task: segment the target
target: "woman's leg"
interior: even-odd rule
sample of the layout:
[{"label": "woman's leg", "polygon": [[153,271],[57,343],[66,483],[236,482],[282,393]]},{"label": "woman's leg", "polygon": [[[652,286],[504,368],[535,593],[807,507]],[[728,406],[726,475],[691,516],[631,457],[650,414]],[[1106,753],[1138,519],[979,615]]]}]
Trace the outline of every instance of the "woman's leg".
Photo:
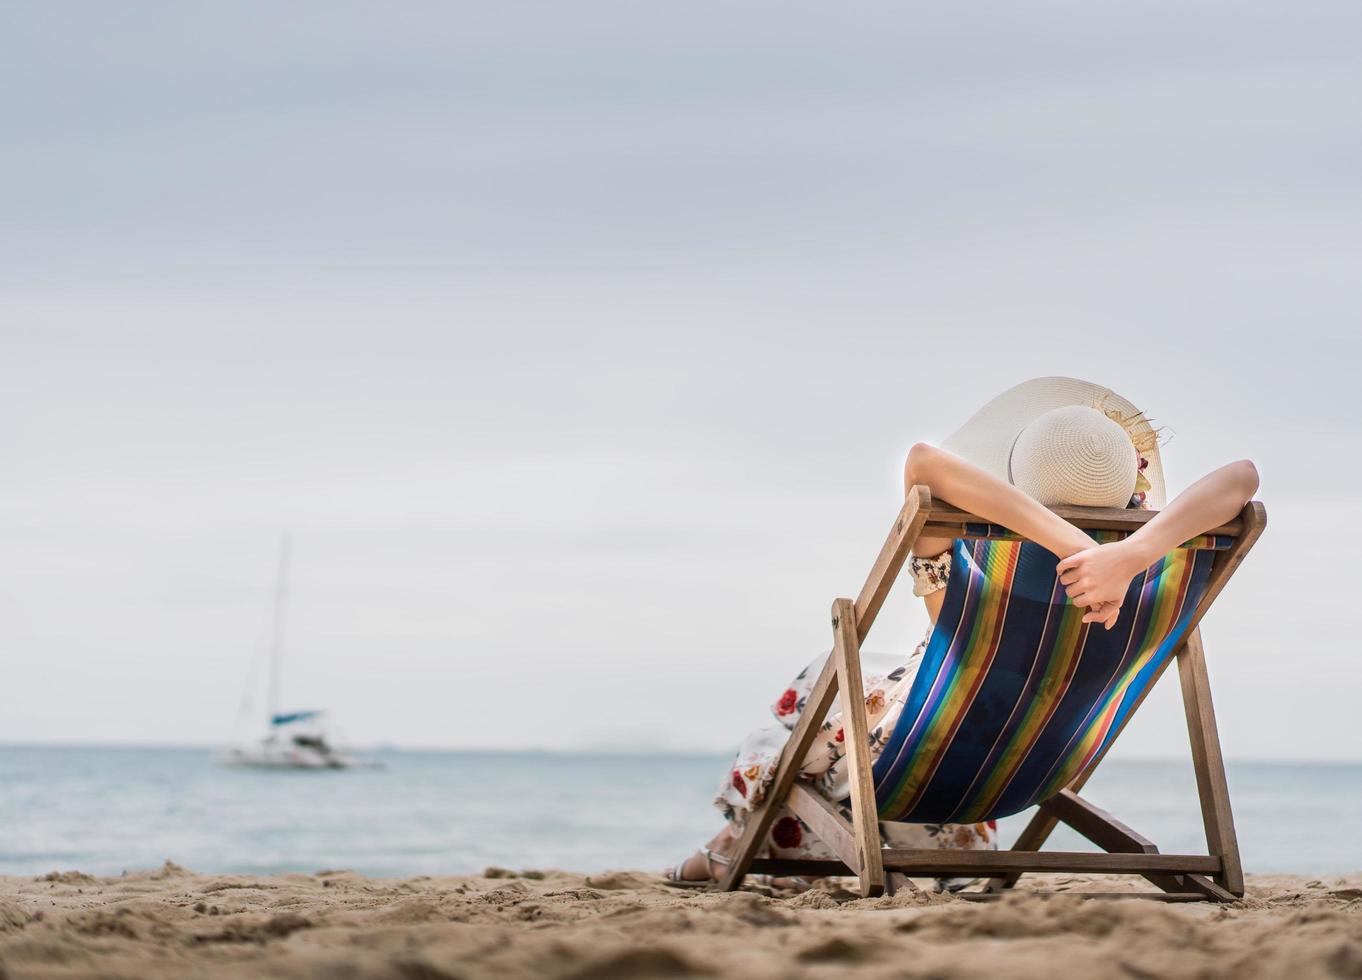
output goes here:
[{"label": "woman's leg", "polygon": [[[688,881],[704,881],[721,868],[754,809],[760,805],[784,747],[805,706],[809,692],[827,657],[823,655],[811,662],[772,705],[773,714],[784,724],[754,731],[743,742],[721,785],[716,802],[729,824],[706,844],[706,848],[691,855],[680,867],[680,877]],[[867,721],[871,731],[871,756],[878,755],[882,734],[895,726],[910,691],[926,640],[907,658],[864,652]],[[848,792],[841,711],[833,708],[801,769],[816,790],[835,802],[844,799]],[[762,850],[771,857],[805,860],[834,860],[837,856],[785,806],[776,815]],[[996,838],[982,825],[885,825],[881,827],[887,841],[901,840],[914,847],[994,847]],[[792,885],[800,884],[795,879],[780,879]]]},{"label": "woman's leg", "polygon": [[[709,854],[703,849],[692,854],[678,869],[685,881],[702,881],[710,877],[711,865],[716,873],[742,831],[748,816],[761,804],[790,734],[802,715],[808,696],[830,653],[824,653],[808,664],[772,704],[772,714],[782,724],[752,731],[743,741],[721,783],[715,801],[728,824],[706,844]],[[841,732],[840,712],[835,706],[824,721],[822,735],[816,741],[801,766],[801,774],[807,777],[819,777],[844,756]],[[813,836],[794,830],[794,815],[784,811],[775,823],[775,828],[767,846]],[[894,657],[890,662],[880,661],[881,670],[872,669],[866,679],[888,685],[888,677],[904,665]],[[830,851],[817,856],[833,858]],[[674,868],[666,875],[673,878]],[[871,662],[880,659],[872,655]]]}]

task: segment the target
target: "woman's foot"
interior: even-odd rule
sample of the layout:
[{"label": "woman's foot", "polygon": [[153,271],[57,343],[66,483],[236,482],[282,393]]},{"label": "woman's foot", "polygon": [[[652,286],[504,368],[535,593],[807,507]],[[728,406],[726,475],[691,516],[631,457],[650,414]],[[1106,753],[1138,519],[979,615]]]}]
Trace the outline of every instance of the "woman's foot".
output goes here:
[{"label": "woman's foot", "polygon": [[732,833],[726,826],[703,847],[677,866],[666,870],[663,875],[668,883],[680,887],[701,887],[722,877],[729,862],[729,855],[735,843]]},{"label": "woman's foot", "polygon": [[[706,845],[678,865],[663,872],[663,877],[668,884],[676,887],[701,888],[720,880],[727,870],[734,841],[731,831],[725,829],[718,834]],[[747,880],[756,884],[779,889],[801,892],[811,887],[813,882],[803,877],[782,877],[776,878],[766,875],[748,874]]]},{"label": "woman's foot", "polygon": [[702,887],[719,880],[726,869],[728,857],[717,853],[707,845],[678,865],[663,872],[663,876],[668,884],[680,887]]}]

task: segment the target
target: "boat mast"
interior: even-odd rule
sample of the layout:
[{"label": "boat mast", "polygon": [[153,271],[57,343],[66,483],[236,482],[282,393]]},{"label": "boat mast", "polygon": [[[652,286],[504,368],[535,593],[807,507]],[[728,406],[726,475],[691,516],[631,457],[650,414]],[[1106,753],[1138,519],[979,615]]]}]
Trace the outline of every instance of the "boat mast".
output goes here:
[{"label": "boat mast", "polygon": [[290,560],[291,542],[289,533],[285,531],[281,537],[278,573],[274,603],[273,631],[269,683],[269,725],[273,726],[273,720],[280,711],[281,676],[287,593],[287,584]]}]

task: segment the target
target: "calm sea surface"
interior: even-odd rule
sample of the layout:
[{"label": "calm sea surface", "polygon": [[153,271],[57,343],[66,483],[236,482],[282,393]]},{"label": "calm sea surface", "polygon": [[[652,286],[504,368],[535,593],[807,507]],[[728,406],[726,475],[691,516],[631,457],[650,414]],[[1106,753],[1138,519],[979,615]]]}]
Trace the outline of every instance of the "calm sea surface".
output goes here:
[{"label": "calm sea surface", "polygon": [[[718,828],[709,800],[728,759],[723,756],[641,756],[529,753],[383,752],[383,770],[276,772],[221,768],[209,751],[188,749],[0,747],[0,873],[25,875],[72,868],[101,875],[161,865],[167,859],[203,872],[278,872],[345,868],[385,876],[470,873],[490,865],[594,871],[609,868],[659,868],[678,859]],[[1244,862],[1248,871],[1314,873],[1362,870],[1362,765],[1331,765],[1231,763],[1230,782]],[[1105,764],[1084,793],[1169,851],[1199,851],[1204,846],[1193,778],[1187,763],[1111,761]],[[1079,838],[1056,834],[1052,846],[1089,850]],[[1024,816],[1003,821],[1004,845],[1018,832]]]}]

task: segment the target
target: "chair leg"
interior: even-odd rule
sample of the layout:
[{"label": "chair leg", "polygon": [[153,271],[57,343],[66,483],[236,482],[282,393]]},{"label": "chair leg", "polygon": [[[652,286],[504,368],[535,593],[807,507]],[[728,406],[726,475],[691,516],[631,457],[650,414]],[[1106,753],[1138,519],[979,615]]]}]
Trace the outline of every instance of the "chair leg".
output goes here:
[{"label": "chair leg", "polygon": [[[1060,821],[1052,812],[1039,808],[1018,836],[1011,849],[1015,851],[1039,851]],[[984,890],[991,893],[997,893],[1012,888],[1021,876],[1021,872],[1011,872],[990,878]]]},{"label": "chair leg", "polygon": [[1204,649],[1198,628],[1192,631],[1178,655],[1179,674],[1208,849],[1208,853],[1221,858],[1223,871],[1215,881],[1234,896],[1244,895],[1244,879],[1233,819],[1224,764],[1212,702]]},{"label": "chair leg", "polygon": [[[1158,847],[1104,810],[1067,789],[1041,804],[1041,808],[1108,852],[1129,852],[1158,853]],[[1156,872],[1145,872],[1143,876],[1166,893],[1182,893],[1195,892],[1217,901],[1233,901],[1235,897],[1223,888],[1200,875]]]},{"label": "chair leg", "polygon": [[[1067,789],[1041,804],[1042,809],[1048,811],[1086,838],[1109,852],[1158,853],[1158,847],[1106,811]],[[1144,874],[1145,878],[1165,892],[1183,892],[1188,890],[1185,877],[1181,875],[1152,872]]]},{"label": "chair leg", "polygon": [[838,675],[844,741],[846,745],[852,816],[858,859],[857,866],[862,894],[867,897],[883,894],[887,886],[882,860],[877,808],[870,760],[868,725],[857,635],[855,606],[851,600],[842,598],[835,601],[832,608],[832,624],[835,638],[833,657]]},{"label": "chair leg", "polygon": [[837,693],[838,679],[835,656],[829,656],[806,702],[798,722],[786,743],[765,799],[750,815],[734,850],[728,870],[721,880],[720,886],[725,892],[738,889],[764,842],[799,773],[803,760],[813,743]]},{"label": "chair leg", "polygon": [[[784,749],[766,799],[751,815],[735,849],[730,867],[721,882],[722,890],[734,890],[740,886],[798,775],[801,765],[839,689],[835,654],[829,658]],[[914,486],[909,492],[858,598],[860,609],[859,622],[854,607],[849,621],[852,627],[850,648],[856,653],[854,658],[858,692],[860,687],[859,642],[872,625],[931,510],[931,494],[925,486]],[[878,840],[878,824],[873,829]],[[869,779],[868,759],[865,772]],[[878,849],[873,852],[878,862]],[[873,810],[873,790],[870,797]]]},{"label": "chair leg", "polygon": [[[1200,876],[1185,876],[1188,885],[1219,902],[1244,895],[1244,880],[1229,796],[1224,764],[1212,702],[1204,649],[1198,627],[1193,629],[1176,654],[1195,773],[1209,855],[1221,857],[1222,870],[1213,882]],[[1060,820],[1052,809],[1042,806],[1020,834],[1012,850],[1038,851]],[[986,890],[996,892],[1012,887],[1021,874],[1016,872],[991,878]],[[1091,769],[1069,787],[1076,794],[1091,774]]]}]

